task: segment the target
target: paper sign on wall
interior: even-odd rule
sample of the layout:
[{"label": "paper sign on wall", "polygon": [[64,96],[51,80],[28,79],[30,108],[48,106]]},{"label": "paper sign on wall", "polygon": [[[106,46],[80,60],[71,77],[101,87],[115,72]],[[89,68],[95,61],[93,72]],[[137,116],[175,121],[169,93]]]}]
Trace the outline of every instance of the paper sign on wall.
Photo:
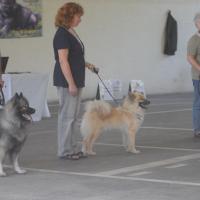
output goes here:
[{"label": "paper sign on wall", "polygon": [[[105,86],[100,82],[98,83],[98,87],[97,92],[96,99],[107,100],[113,100],[109,93],[110,92],[112,96],[116,99],[121,99],[123,98],[122,89],[122,84],[121,80],[105,80],[103,81],[107,88],[106,90]],[[109,92],[107,90],[108,88]]]},{"label": "paper sign on wall", "polygon": [[133,92],[136,91],[143,93],[145,96],[145,92],[144,83],[140,80],[131,80],[129,86],[129,91]]}]

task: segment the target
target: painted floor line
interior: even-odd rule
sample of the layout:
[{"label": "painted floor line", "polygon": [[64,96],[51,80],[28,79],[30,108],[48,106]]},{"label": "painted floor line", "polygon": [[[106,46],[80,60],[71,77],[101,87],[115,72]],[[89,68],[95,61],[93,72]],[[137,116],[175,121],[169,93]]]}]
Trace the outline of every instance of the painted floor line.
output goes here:
[{"label": "painted floor line", "polygon": [[[143,146],[139,145],[137,146],[135,146],[139,148],[150,149],[154,149],[167,150],[171,150],[175,151],[173,150],[180,151],[187,151],[196,152],[200,152],[200,149],[191,149],[181,148],[165,147],[148,146]],[[103,143],[95,143],[95,145],[110,146],[123,147],[123,145],[121,144]]]},{"label": "painted floor line", "polygon": [[169,169],[173,169],[187,166],[189,164],[175,164],[177,165],[166,166],[165,168]]},{"label": "painted floor line", "polygon": [[165,184],[178,185],[191,186],[200,187],[200,183],[196,182],[178,181],[169,180],[157,179],[151,179],[143,178],[133,177],[115,176],[104,175],[96,174],[85,173],[73,172],[60,171],[54,170],[41,169],[31,168],[23,168],[29,171],[31,171],[39,173],[59,174],[64,175],[71,175],[82,176],[89,177],[100,178],[104,178],[120,180],[140,181],[144,182],[155,183]]},{"label": "painted floor line", "polygon": [[153,107],[158,106],[165,106],[172,105],[176,105],[180,106],[184,105],[188,104],[186,105],[191,105],[192,107],[192,101],[190,102],[180,102],[166,103],[154,103],[150,104],[149,108],[150,107],[155,106]]},{"label": "painted floor line", "polygon": [[144,171],[140,172],[134,173],[127,175],[132,177],[135,176],[139,176],[143,175],[152,174],[152,172],[150,171]]},{"label": "painted floor line", "polygon": [[193,131],[193,129],[181,128],[166,127],[155,127],[151,126],[153,127],[149,126],[142,126],[141,129],[150,129],[165,130],[171,130],[186,131]]},{"label": "painted floor line", "polygon": [[104,171],[97,174],[103,175],[106,175],[111,176],[118,175],[124,173],[128,173],[140,170],[144,170],[146,169],[158,167],[168,165],[177,163],[189,160],[198,159],[200,158],[200,153],[195,153],[197,154],[193,154],[177,157],[172,158],[158,161],[152,162],[147,163],[133,166],[121,168],[107,171]]},{"label": "painted floor line", "polygon": [[167,113],[179,112],[190,111],[193,109],[189,108],[184,108],[186,109],[174,110],[161,111],[155,112],[148,112],[144,115],[158,114],[162,114]]}]

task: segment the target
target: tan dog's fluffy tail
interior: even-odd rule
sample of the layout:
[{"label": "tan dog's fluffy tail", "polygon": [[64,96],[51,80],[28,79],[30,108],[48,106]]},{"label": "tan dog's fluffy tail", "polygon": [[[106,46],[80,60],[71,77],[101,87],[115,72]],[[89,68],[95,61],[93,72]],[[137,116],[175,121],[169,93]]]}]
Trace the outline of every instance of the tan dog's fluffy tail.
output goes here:
[{"label": "tan dog's fluffy tail", "polygon": [[104,117],[110,114],[111,113],[111,109],[112,109],[111,105],[105,102],[106,101],[102,101],[94,100],[96,101],[91,101],[87,103],[86,107],[86,111],[87,113],[96,112],[102,117]]},{"label": "tan dog's fluffy tail", "polygon": [[110,114],[112,109],[111,105],[105,102],[106,101],[102,101],[94,100],[96,101],[91,101],[86,104],[86,111],[83,117],[83,118],[80,129],[81,129],[81,133],[83,137],[84,138],[85,138],[97,128],[100,126],[100,122],[102,118],[104,118]]}]

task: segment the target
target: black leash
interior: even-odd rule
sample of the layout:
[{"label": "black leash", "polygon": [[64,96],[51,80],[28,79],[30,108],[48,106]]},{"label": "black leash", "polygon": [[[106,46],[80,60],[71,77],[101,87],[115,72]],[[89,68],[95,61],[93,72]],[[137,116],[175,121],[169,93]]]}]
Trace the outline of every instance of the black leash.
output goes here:
[{"label": "black leash", "polygon": [[[0,105],[3,106],[5,105],[5,99],[4,94],[2,89],[2,85],[0,88]],[[0,77],[2,74],[2,66],[3,68],[2,60],[1,51],[0,54]]]},{"label": "black leash", "polygon": [[4,94],[2,88],[0,88],[0,105],[3,106],[5,105],[5,99]]},{"label": "black leash", "polygon": [[98,73],[99,72],[98,69],[94,68],[93,67],[93,71],[96,75],[97,74],[98,77],[101,82],[106,90],[113,100],[116,105],[118,105],[118,102],[117,101],[111,93],[107,87],[102,79]]}]

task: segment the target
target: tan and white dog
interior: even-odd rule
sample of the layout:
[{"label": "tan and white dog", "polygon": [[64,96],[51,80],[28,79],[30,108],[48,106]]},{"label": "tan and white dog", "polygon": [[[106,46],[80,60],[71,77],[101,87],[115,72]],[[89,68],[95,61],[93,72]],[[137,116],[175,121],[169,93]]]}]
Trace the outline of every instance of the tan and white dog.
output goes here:
[{"label": "tan and white dog", "polygon": [[86,106],[86,111],[83,116],[83,119],[81,125],[81,133],[83,137],[83,141],[82,143],[83,147],[82,151],[86,154],[93,155],[97,154],[93,150],[93,145],[96,140],[104,129],[111,128],[124,128],[127,132],[125,140],[125,147],[128,152],[139,153],[136,149],[135,144],[135,140],[136,134],[142,123],[144,118],[144,112],[146,108],[146,105],[150,104],[150,101],[146,99],[142,93],[136,92],[132,93],[130,92],[123,102],[122,106],[113,107],[108,103],[104,101],[99,101],[97,100],[88,102]]}]

